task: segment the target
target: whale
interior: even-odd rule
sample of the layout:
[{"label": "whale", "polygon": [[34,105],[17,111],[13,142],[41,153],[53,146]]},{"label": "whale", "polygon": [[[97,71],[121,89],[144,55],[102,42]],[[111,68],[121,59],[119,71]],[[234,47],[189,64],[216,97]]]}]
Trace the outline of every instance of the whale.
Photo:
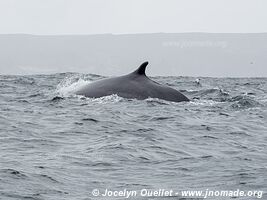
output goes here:
[{"label": "whale", "polygon": [[77,89],[75,92],[76,95],[81,95],[90,98],[98,98],[106,96],[115,95],[125,98],[130,99],[135,99],[142,100],[150,98],[154,98],[161,99],[168,101],[175,102],[190,101],[187,97],[177,90],[172,88],[165,85],[160,84],[154,81],[147,77],[145,72],[148,62],[143,62],[136,70],[129,74],[117,77],[106,78],[95,81],[87,84]]}]

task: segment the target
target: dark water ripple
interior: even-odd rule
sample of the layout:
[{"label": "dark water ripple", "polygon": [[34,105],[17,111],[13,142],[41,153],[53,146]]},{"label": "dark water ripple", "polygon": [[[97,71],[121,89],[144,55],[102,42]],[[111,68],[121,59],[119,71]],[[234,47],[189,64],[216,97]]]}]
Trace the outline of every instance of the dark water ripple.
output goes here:
[{"label": "dark water ripple", "polygon": [[184,190],[203,189],[218,190],[229,189],[252,190],[267,190],[267,120],[267,78],[201,78],[201,85],[196,85],[192,77],[153,77],[157,81],[179,89],[193,101],[184,103],[174,103],[156,99],[148,99],[143,101],[124,99],[115,95],[97,99],[89,99],[73,95],[73,90],[81,85],[103,77],[96,75],[84,75],[72,73],[60,73],[62,74],[23,76],[0,76],[0,153],[1,157],[0,166],[0,199],[32,199],[36,200],[51,199],[92,199],[91,191],[95,188],[102,190],[106,188],[114,190],[126,188],[130,190],[146,188],[162,188]]}]

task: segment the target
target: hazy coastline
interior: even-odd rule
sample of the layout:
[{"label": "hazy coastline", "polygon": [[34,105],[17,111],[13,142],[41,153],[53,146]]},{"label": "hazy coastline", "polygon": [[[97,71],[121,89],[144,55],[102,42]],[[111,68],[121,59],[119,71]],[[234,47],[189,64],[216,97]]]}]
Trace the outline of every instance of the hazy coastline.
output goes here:
[{"label": "hazy coastline", "polygon": [[125,74],[134,69],[142,62],[146,60],[150,62],[148,69],[148,74],[152,76],[158,75],[165,76],[198,76],[221,77],[267,77],[267,72],[266,67],[267,58],[264,54],[267,49],[267,33],[153,33],[149,34],[121,34],[117,35],[111,34],[87,35],[39,35],[17,34],[0,34],[0,74],[14,74],[18,75],[29,74],[47,74],[65,72],[74,72],[98,74],[109,76]]}]

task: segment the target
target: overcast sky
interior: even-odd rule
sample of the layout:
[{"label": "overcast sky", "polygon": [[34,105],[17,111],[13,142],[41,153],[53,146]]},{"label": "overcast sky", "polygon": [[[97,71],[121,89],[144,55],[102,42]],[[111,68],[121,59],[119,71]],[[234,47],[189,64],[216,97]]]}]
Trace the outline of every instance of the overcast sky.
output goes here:
[{"label": "overcast sky", "polygon": [[239,32],[243,33],[252,32],[267,32],[267,0],[0,0],[0,34],[13,33],[42,34],[96,34],[111,33],[115,34],[130,33],[174,32]]}]

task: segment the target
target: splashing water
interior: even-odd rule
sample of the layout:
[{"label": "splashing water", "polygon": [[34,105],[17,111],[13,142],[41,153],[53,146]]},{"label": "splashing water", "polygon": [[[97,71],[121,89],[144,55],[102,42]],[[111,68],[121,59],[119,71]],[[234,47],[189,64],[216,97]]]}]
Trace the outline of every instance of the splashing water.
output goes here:
[{"label": "splashing water", "polygon": [[69,96],[74,94],[76,90],[77,90],[82,87],[92,82],[88,80],[86,80],[82,77],[78,75],[74,76],[72,76],[64,78],[57,86],[56,92],[63,96]]}]

